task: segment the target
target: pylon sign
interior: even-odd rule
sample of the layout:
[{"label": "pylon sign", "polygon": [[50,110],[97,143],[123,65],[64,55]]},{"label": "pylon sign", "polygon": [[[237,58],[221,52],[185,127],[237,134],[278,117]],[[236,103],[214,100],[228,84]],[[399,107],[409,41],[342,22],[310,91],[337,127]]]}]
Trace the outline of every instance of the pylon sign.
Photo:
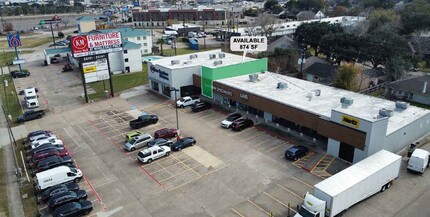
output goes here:
[{"label": "pylon sign", "polygon": [[7,36],[8,42],[9,47],[15,47],[22,46],[22,44],[20,40],[20,36],[17,34],[11,34]]}]

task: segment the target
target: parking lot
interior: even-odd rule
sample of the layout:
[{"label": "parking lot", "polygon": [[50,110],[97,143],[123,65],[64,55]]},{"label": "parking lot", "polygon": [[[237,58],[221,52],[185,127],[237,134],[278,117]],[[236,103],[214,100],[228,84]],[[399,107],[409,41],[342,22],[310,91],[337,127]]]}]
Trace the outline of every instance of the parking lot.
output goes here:
[{"label": "parking lot", "polygon": [[[128,122],[144,112],[159,115],[159,123],[139,129],[144,133],[151,133],[162,128],[176,128],[175,109],[170,101],[144,90],[141,95],[130,94],[94,103],[82,104],[77,98],[83,90],[79,85],[79,77],[72,73],[59,73],[61,65],[42,66],[40,62],[31,62],[32,75],[28,78],[17,79],[18,83],[17,88],[35,86],[39,88],[40,104],[49,111],[44,118],[25,123],[27,131],[42,129],[53,130],[60,136],[78,166],[85,175],[79,184],[82,189],[87,190],[89,198],[93,203],[94,209],[90,216],[280,216],[293,215],[297,209],[297,205],[302,203],[304,194],[308,191],[312,191],[312,186],[330,175],[328,168],[337,161],[322,151],[311,147],[309,155],[295,162],[287,161],[284,156],[285,150],[301,141],[290,141],[263,130],[258,126],[235,132],[220,127],[220,123],[227,116],[225,112],[214,109],[193,113],[189,108],[179,109],[179,126],[182,136],[193,136],[198,141],[196,145],[157,160],[149,164],[140,164],[136,159],[138,151],[126,152],[122,149],[125,134],[131,131]],[[344,216],[395,216],[403,211],[422,194],[428,184],[429,172],[420,177],[406,172],[403,165],[400,177],[388,191],[377,195],[351,208]],[[42,214],[47,214],[46,208],[42,203],[39,207]]]}]

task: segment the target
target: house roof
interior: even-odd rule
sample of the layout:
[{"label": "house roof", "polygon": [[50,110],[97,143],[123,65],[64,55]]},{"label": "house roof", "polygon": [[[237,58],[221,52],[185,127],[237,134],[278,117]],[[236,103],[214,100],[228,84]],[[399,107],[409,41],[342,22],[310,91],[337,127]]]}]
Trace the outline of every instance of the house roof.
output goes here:
[{"label": "house roof", "polygon": [[[330,62],[327,61],[323,59],[319,58],[315,56],[311,56],[307,58],[305,64],[304,62],[302,70],[306,70],[307,68],[315,63],[320,63],[328,65],[331,65]],[[297,69],[298,70],[300,70],[300,64],[298,64]]]},{"label": "house roof", "polygon": [[[397,90],[401,90],[414,93],[418,93],[430,96],[430,75],[426,75],[422,76],[414,77],[403,80],[398,81],[387,84],[386,86]],[[423,93],[424,83],[427,82],[427,87],[425,93]]]},{"label": "house roof", "polygon": [[140,49],[141,45],[133,42],[127,41],[123,41],[123,48],[124,50],[135,49]]},{"label": "house roof", "polygon": [[308,67],[305,71],[307,74],[311,74],[319,77],[323,79],[319,80],[323,83],[327,83],[327,84],[331,83],[334,79],[336,75],[337,69],[337,67],[335,66],[330,65],[317,62],[315,62],[315,63]]},{"label": "house roof", "polygon": [[410,36],[409,39],[409,44],[411,47],[413,52],[415,53],[430,54],[430,37],[428,36]]},{"label": "house roof", "polygon": [[121,36],[124,38],[125,37],[129,37],[146,36],[150,36],[150,31],[143,29],[135,29],[127,27],[125,28],[107,29],[102,29],[96,30],[102,33],[120,32],[121,32]]},{"label": "house roof", "polygon": [[372,68],[370,69],[366,69],[362,71],[363,74],[367,76],[372,78],[376,78],[384,76],[384,74],[382,70],[382,68],[378,68],[374,69]]},{"label": "house roof", "polygon": [[95,21],[95,19],[96,18],[87,16],[83,16],[76,19],[78,21]]},{"label": "house roof", "polygon": [[268,51],[274,51],[276,47],[277,48],[286,49],[293,47],[296,47],[296,45],[293,39],[292,39],[286,35],[283,36],[277,39],[268,45]]}]

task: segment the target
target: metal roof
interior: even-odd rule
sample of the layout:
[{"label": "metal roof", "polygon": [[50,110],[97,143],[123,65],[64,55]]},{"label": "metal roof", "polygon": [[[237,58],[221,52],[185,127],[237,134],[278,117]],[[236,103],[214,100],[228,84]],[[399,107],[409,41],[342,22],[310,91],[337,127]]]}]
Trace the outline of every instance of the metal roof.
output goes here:
[{"label": "metal roof", "polygon": [[149,30],[141,29],[126,28],[128,27],[124,28],[108,29],[102,29],[96,30],[102,33],[120,32],[121,32],[121,36],[124,38],[125,37],[131,37],[146,36],[150,36],[150,32]]},{"label": "metal roof", "polygon": [[71,48],[69,47],[62,47],[60,48],[49,48],[44,50],[47,56],[48,55],[58,54],[65,53],[69,53],[71,52]]},{"label": "metal roof", "polygon": [[141,45],[133,42],[127,41],[123,41],[123,48],[124,50],[133,49],[140,49]]}]

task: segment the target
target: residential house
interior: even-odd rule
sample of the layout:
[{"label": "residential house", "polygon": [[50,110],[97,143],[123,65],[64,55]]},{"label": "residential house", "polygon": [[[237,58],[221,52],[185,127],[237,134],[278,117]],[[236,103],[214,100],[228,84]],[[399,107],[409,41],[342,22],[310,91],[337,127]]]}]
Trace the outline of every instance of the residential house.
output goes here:
[{"label": "residential house", "polygon": [[317,83],[319,83],[327,85],[331,85],[335,80],[337,73],[337,66],[334,66],[330,64],[326,64],[317,62],[315,62],[304,70],[303,70],[306,74],[306,80]]},{"label": "residential house", "polygon": [[368,68],[370,69],[365,69],[361,71],[360,75],[357,76],[357,83],[359,84],[360,88],[360,90],[366,89],[380,84],[385,82],[386,81],[386,77],[382,69],[383,68]]},{"label": "residential house", "polygon": [[393,82],[385,85],[385,94],[390,98],[395,98],[404,100],[423,104],[430,105],[430,75],[425,75],[423,76],[419,76]]},{"label": "residential house", "polygon": [[82,33],[89,32],[96,29],[96,21],[94,17],[84,16],[81,17],[76,19],[77,23],[77,25],[79,33]]},{"label": "residential house", "polygon": [[268,45],[267,50],[267,52],[274,52],[275,48],[288,49],[297,49],[296,43],[295,43],[293,39],[292,39],[286,35],[282,36]]}]

